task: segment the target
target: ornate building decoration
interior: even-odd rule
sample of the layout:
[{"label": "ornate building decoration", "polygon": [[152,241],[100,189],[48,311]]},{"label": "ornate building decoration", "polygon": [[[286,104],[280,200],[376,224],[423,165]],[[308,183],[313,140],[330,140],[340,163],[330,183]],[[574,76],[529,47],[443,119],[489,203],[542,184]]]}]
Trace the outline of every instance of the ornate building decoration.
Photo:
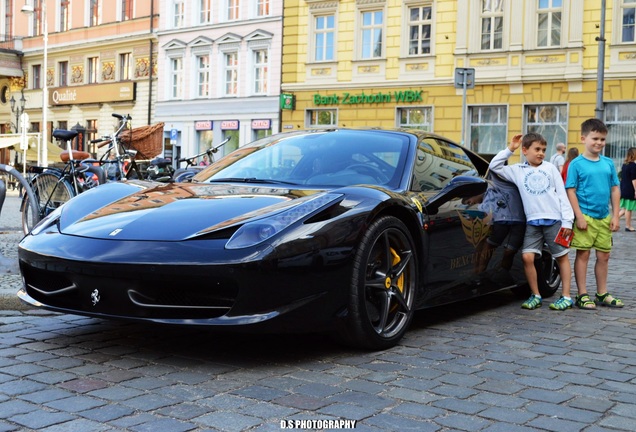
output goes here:
[{"label": "ornate building decoration", "polygon": [[115,63],[113,62],[104,62],[102,65],[102,81],[113,81],[115,78]]},{"label": "ornate building decoration", "polygon": [[73,66],[72,69],[71,80],[71,84],[79,84],[83,83],[84,79],[84,70],[83,66]]}]

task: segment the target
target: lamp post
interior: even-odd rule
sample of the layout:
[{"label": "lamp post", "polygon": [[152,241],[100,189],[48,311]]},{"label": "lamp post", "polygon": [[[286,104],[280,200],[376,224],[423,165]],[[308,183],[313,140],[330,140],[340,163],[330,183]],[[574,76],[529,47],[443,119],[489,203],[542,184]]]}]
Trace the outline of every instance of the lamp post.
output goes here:
[{"label": "lamp post", "polygon": [[20,115],[24,112],[25,108],[26,100],[23,93],[21,91],[21,96],[19,100],[19,104],[16,106],[17,101],[12,94],[10,100],[10,104],[11,110],[15,115],[16,120],[14,126],[16,134],[20,132]]},{"label": "lamp post", "polygon": [[[43,125],[42,132],[42,140],[43,144],[41,150],[41,160],[37,162],[43,166],[48,166],[48,93],[48,34],[47,11],[47,0],[41,0],[40,4],[41,6],[42,33],[43,39],[43,68],[44,74],[42,100],[42,121]],[[20,11],[29,15],[34,15],[34,8],[30,4],[26,3]]]}]

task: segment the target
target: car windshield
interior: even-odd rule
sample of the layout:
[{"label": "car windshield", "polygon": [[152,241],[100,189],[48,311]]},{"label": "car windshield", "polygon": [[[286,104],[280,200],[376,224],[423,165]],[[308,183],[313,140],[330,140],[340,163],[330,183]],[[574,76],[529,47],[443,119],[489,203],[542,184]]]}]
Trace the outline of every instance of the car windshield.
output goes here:
[{"label": "car windshield", "polygon": [[276,183],[288,184],[337,187],[358,184],[381,185],[387,187],[397,187],[402,176],[408,147],[408,135],[375,131],[361,131],[339,130],[319,132],[282,134],[254,142],[231,153],[195,177],[194,181],[217,182]]}]

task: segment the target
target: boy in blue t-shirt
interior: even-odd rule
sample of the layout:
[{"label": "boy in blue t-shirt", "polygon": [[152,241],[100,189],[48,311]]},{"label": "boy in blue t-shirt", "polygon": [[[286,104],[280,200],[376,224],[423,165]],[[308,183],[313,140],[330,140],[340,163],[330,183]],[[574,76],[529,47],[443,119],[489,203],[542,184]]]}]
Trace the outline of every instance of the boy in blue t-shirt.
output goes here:
[{"label": "boy in blue t-shirt", "polygon": [[[607,126],[600,120],[593,118],[583,122],[581,126],[581,139],[584,145],[584,152],[570,162],[565,188],[575,216],[574,235],[571,246],[576,252],[574,271],[578,294],[575,303],[580,309],[591,310],[596,309],[596,304],[613,307],[624,307],[623,301],[608,294],[607,289],[608,263],[612,246],[612,232],[618,231],[620,227],[619,215],[620,199],[619,180],[612,160],[601,154],[606,144]],[[597,287],[595,301],[590,300],[586,287],[586,276],[590,253],[592,248],[596,249],[596,263],[594,269]],[[613,209],[610,215],[609,208],[610,201]]]}]

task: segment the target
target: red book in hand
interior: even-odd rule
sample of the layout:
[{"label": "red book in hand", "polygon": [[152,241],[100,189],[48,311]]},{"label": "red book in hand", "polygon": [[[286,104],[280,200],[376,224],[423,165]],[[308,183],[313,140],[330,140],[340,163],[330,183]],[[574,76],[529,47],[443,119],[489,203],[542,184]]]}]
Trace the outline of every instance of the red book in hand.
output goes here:
[{"label": "red book in hand", "polygon": [[565,229],[566,228],[560,228],[560,229],[557,235],[554,240],[555,242],[556,243],[565,247],[569,248],[573,237],[574,235],[573,231],[570,231],[570,234],[566,236],[564,233]]}]

